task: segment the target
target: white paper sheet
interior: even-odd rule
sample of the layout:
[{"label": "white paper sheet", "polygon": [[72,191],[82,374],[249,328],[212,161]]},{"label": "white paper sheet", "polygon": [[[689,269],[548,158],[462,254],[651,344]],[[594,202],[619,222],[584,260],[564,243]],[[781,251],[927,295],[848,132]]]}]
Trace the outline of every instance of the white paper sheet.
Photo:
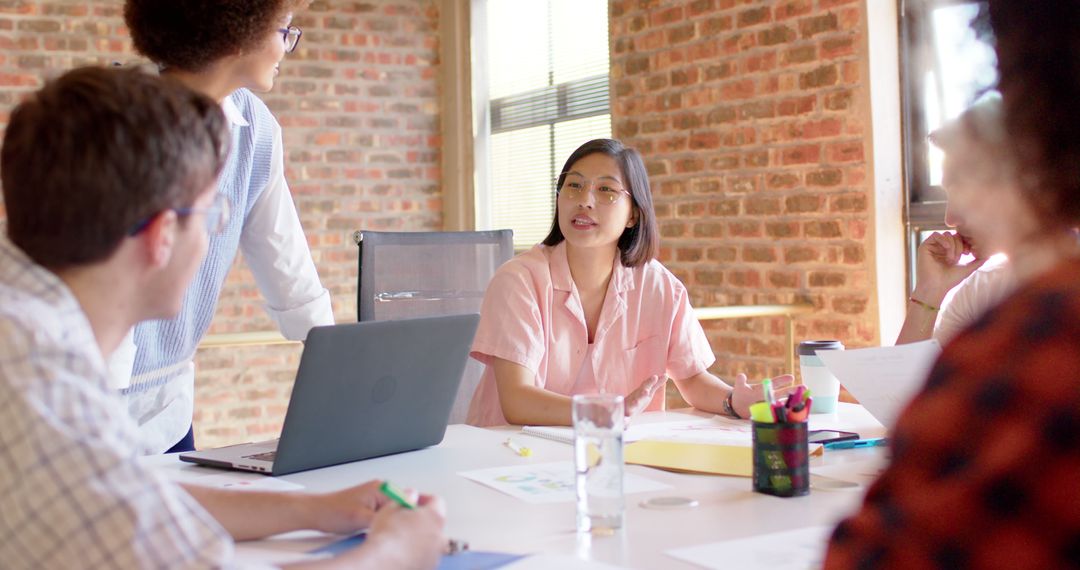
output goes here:
[{"label": "white paper sheet", "polygon": [[935,339],[916,343],[888,347],[842,350],[820,351],[818,355],[829,369],[863,406],[888,429],[892,429],[899,414],[911,398],[921,389],[932,366],[942,351]]},{"label": "white paper sheet", "polygon": [[714,417],[685,421],[634,425],[629,430],[635,441],[644,439],[722,445],[741,445],[750,446],[752,443],[751,426],[749,421],[735,419],[719,415]]},{"label": "white paper sheet", "polygon": [[[555,462],[551,463],[516,465],[461,472],[459,475],[524,501],[536,504],[567,502],[575,502],[575,470],[572,462]],[[671,488],[668,484],[661,483],[630,473],[624,473],[624,495],[655,491]]]},{"label": "white paper sheet", "polygon": [[210,475],[188,480],[189,484],[207,487],[226,488],[232,490],[286,491],[291,491],[303,489],[302,485],[277,478],[259,474],[247,474],[236,472]]},{"label": "white paper sheet", "polygon": [[826,545],[833,528],[829,525],[782,532],[670,550],[666,552],[669,556],[710,569],[740,569],[803,570],[820,568],[823,562]]},{"label": "white paper sheet", "polygon": [[[719,416],[683,421],[644,424],[632,424],[624,433],[624,443],[630,443],[644,439],[715,444],[720,445],[751,445],[751,427],[748,421]],[[548,426],[527,426],[522,429],[522,433],[566,443],[573,444],[573,428]]]},{"label": "white paper sheet", "polygon": [[867,487],[877,479],[883,471],[887,464],[887,457],[880,456],[866,461],[850,462],[810,467],[811,477],[811,486],[815,476],[856,483]]}]

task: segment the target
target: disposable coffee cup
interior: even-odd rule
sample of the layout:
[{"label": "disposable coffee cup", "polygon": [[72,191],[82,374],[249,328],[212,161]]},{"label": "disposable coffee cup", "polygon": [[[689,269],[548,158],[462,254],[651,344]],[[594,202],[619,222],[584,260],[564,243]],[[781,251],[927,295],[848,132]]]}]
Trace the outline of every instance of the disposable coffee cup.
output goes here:
[{"label": "disposable coffee cup", "polygon": [[822,414],[835,412],[838,401],[840,389],[840,382],[828,369],[818,355],[819,351],[834,350],[844,350],[843,344],[837,340],[811,340],[798,343],[798,351],[802,381],[812,393],[813,401],[811,409],[811,414]]}]

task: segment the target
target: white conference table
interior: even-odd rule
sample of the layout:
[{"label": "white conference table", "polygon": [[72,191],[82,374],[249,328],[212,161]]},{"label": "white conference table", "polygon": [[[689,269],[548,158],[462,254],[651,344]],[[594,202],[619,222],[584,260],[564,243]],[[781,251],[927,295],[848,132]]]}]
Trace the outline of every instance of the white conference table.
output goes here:
[{"label": "white conference table", "polygon": [[[808,497],[779,498],[751,492],[750,478],[677,473],[629,464],[626,471],[672,486],[668,489],[626,496],[625,527],[613,536],[592,536],[575,532],[575,503],[530,504],[457,475],[464,471],[519,464],[573,461],[573,446],[518,433],[514,438],[532,449],[531,457],[519,457],[503,444],[512,428],[481,429],[465,425],[451,425],[441,444],[427,449],[330,467],[281,477],[310,491],[335,490],[376,478],[391,480],[397,485],[440,495],[447,502],[447,536],[468,541],[472,550],[572,556],[631,568],[697,568],[664,553],[671,549],[834,523],[855,509],[884,459],[884,447],[827,452],[811,459],[811,472],[861,483],[858,487],[837,489],[815,476]],[[339,538],[307,532],[240,544],[237,552],[247,560],[278,563],[296,559],[297,554]],[[864,438],[884,435],[884,428],[859,405],[841,403],[837,414],[812,416],[810,429],[844,429],[857,432]],[[176,480],[192,482],[229,472],[181,463],[173,456],[160,456],[146,459]],[[679,496],[697,499],[698,507],[673,510],[657,510],[640,507],[641,500],[659,496]],[[704,415],[675,411],[645,414],[634,421],[640,423],[686,420]],[[265,477],[236,473],[237,478]]]}]

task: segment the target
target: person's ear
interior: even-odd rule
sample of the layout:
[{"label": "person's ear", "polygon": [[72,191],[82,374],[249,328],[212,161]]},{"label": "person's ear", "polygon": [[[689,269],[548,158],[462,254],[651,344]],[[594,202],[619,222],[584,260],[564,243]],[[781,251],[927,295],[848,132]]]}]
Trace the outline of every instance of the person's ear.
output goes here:
[{"label": "person's ear", "polygon": [[164,210],[153,217],[140,234],[145,243],[149,264],[155,268],[162,268],[168,265],[173,254],[177,232],[179,228],[177,213],[172,210]]},{"label": "person's ear", "polygon": [[629,220],[625,228],[632,228],[637,225],[638,221],[639,213],[637,207],[633,207],[631,213]]}]

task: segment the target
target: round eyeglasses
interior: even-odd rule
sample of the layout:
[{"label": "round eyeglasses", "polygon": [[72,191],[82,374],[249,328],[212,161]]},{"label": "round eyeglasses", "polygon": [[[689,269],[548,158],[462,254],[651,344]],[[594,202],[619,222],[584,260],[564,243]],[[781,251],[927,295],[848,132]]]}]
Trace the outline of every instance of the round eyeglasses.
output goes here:
[{"label": "round eyeglasses", "polygon": [[593,180],[575,173],[566,173],[555,179],[556,190],[559,196],[572,200],[582,199],[588,192],[595,190],[596,201],[599,205],[608,206],[618,203],[624,195],[631,196],[629,192],[623,188],[619,182],[609,177],[603,177]]},{"label": "round eyeglasses", "polygon": [[216,235],[222,233],[226,228],[229,222],[231,214],[231,203],[227,196],[223,194],[215,194],[214,200],[212,204],[205,208],[182,208],[174,210],[179,217],[188,216],[198,213],[203,213],[205,216],[205,227],[209,235]]},{"label": "round eyeglasses", "polygon": [[283,34],[283,39],[286,53],[292,53],[297,47],[303,32],[301,29],[295,26],[289,26],[286,28],[281,28],[277,31]]},{"label": "round eyeglasses", "polygon": [[[222,194],[216,194],[213,202],[210,206],[203,208],[188,207],[170,209],[179,217],[186,217],[196,214],[205,214],[205,229],[209,235],[216,235],[222,233],[228,225],[231,213],[231,204],[228,198]],[[128,235],[135,236],[147,227],[158,214],[154,214],[141,221],[129,230]]]}]

